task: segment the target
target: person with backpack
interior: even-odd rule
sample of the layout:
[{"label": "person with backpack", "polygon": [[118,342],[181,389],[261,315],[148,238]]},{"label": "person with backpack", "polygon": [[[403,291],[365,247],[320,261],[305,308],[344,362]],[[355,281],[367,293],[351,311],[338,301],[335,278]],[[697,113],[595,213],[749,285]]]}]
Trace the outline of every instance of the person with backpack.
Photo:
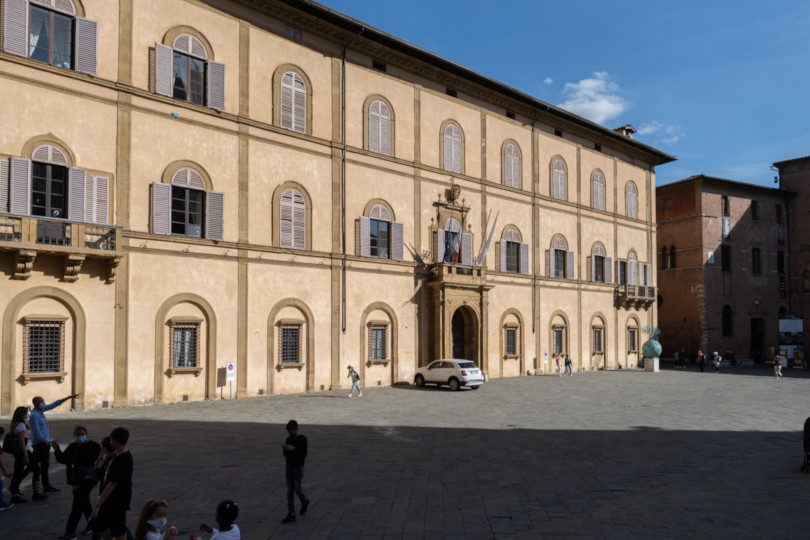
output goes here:
[{"label": "person with backpack", "polygon": [[72,508],[65,529],[65,534],[59,540],[68,540],[77,537],[76,531],[81,517],[83,514],[89,522],[82,534],[91,532],[89,521],[92,510],[90,499],[90,494],[98,479],[94,465],[101,452],[101,444],[87,439],[87,429],[82,426],[75,426],[73,434],[74,440],[63,452],[57,442],[53,443],[56,461],[66,466],[67,483],[73,487],[73,492]]},{"label": "person with backpack", "polygon": [[363,394],[359,386],[359,381],[361,378],[360,374],[350,365],[348,367],[348,374],[347,379],[349,376],[352,380],[352,387],[350,392],[348,395],[349,399],[353,397],[354,389],[356,388],[358,392],[358,397],[362,397]]}]

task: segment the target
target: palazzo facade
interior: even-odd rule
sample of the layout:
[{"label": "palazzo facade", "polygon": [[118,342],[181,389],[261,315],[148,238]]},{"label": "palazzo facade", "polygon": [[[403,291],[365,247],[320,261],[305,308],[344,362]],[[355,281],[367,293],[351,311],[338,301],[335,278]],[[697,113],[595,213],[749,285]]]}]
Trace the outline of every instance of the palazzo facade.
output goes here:
[{"label": "palazzo facade", "polygon": [[[634,140],[631,125],[611,131],[323,6],[298,0],[0,0],[0,90],[3,128],[0,132],[0,388],[0,413],[5,414],[36,396],[82,395],[71,404],[77,409],[208,399],[219,397],[230,364],[236,397],[335,389],[346,385],[346,365],[357,366],[367,387],[412,381],[415,369],[439,357],[471,358],[492,378],[549,373],[555,352],[571,354],[576,371],[636,366],[645,326],[656,326],[655,167],[675,158]],[[494,223],[491,248],[478,260]]]}]

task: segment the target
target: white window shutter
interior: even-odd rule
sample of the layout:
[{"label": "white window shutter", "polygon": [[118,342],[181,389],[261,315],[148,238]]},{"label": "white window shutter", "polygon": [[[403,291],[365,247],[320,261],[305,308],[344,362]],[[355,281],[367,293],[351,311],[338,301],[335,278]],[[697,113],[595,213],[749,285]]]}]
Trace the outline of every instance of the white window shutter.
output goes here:
[{"label": "white window shutter", "polygon": [[461,173],[463,169],[462,164],[462,149],[460,140],[453,140],[453,150],[452,169],[454,172]]},{"label": "white window shutter", "polygon": [[211,191],[205,193],[205,238],[212,240],[222,240],[224,231],[224,193]]},{"label": "white window shutter", "polygon": [[359,219],[359,255],[365,257],[370,257],[370,218],[362,216]]},{"label": "white window shutter", "polygon": [[506,242],[499,241],[495,243],[496,263],[495,271],[500,272],[505,272],[507,267],[506,262]]},{"label": "white window shutter", "polygon": [[207,98],[208,102],[208,107],[218,110],[224,110],[225,106],[225,64],[209,61],[207,66],[208,92]]},{"label": "white window shutter", "polygon": [[68,178],[68,207],[67,218],[72,221],[83,221],[85,218],[85,194],[86,170],[70,166]]},{"label": "white window shutter", "polygon": [[613,266],[612,258],[606,256],[604,266],[604,283],[613,283],[612,276],[612,270]]},{"label": "white window shutter", "polygon": [[280,247],[289,248],[293,248],[293,204],[292,189],[284,192],[281,198],[279,212],[279,237]]},{"label": "white window shutter", "polygon": [[557,251],[552,249],[552,250],[545,250],[546,259],[547,277],[555,277],[555,255],[554,251]]},{"label": "white window shutter", "polygon": [[380,153],[390,156],[392,154],[391,147],[391,120],[389,108],[384,103],[380,102],[380,118],[379,122],[380,138]]},{"label": "white window shutter", "polygon": [[168,97],[173,97],[174,75],[173,61],[174,57],[174,52],[172,48],[155,42],[155,92]]},{"label": "white window shutter", "polygon": [[29,8],[27,0],[3,0],[3,50],[8,53],[24,57],[29,57],[28,44],[28,20]]},{"label": "white window shutter", "polygon": [[397,222],[391,222],[391,259],[400,261],[404,260],[404,250],[403,246],[404,242],[404,230],[403,223]]},{"label": "white window shutter", "polygon": [[437,230],[436,237],[436,258],[435,262],[439,263],[443,262],[445,253],[446,241],[446,231],[441,228]]},{"label": "white window shutter", "polygon": [[575,279],[574,262],[574,251],[567,251],[566,254],[567,259],[566,262],[566,279]]},{"label": "white window shutter", "polygon": [[468,233],[463,233],[461,236],[461,241],[460,245],[461,253],[459,259],[462,264],[468,266],[472,266],[472,235]]},{"label": "white window shutter", "polygon": [[151,183],[150,201],[151,205],[151,217],[152,233],[168,235],[171,233],[171,185],[161,182]]},{"label": "white window shutter", "polygon": [[293,73],[289,72],[283,75],[282,77],[280,93],[280,127],[287,129],[292,129],[293,119]]},{"label": "white window shutter", "polygon": [[97,32],[98,22],[86,19],[77,17],[75,22],[76,58],[76,71],[87,73],[93,75],[97,75]]},{"label": "white window shutter", "polygon": [[369,149],[370,151],[379,153],[381,151],[380,138],[380,126],[381,120],[380,109],[381,101],[375,101],[370,105],[369,112],[369,120],[368,131]]},{"label": "white window shutter", "polygon": [[297,204],[293,206],[292,213],[292,233],[293,247],[296,249],[306,249],[306,212],[304,204]]},{"label": "white window shutter", "polygon": [[521,243],[520,246],[519,256],[520,274],[529,274],[529,243]]},{"label": "white window shutter", "polygon": [[6,159],[0,159],[0,212],[9,212],[9,161]]},{"label": "white window shutter", "polygon": [[595,275],[595,257],[589,255],[586,259],[586,268],[587,274],[586,281],[594,281]]},{"label": "white window shutter", "polygon": [[31,169],[31,164],[30,160],[15,157],[11,157],[9,171],[9,211],[14,214],[30,215]]},{"label": "white window shutter", "polygon": [[300,133],[306,133],[306,89],[302,78],[296,74],[293,99],[293,130]]},{"label": "white window shutter", "polygon": [[443,142],[444,153],[443,160],[444,160],[443,167],[446,170],[451,171],[453,170],[452,165],[453,142],[446,132],[445,132]]},{"label": "white window shutter", "polygon": [[84,221],[93,223],[108,224],[109,190],[109,178],[98,176],[87,176],[85,183],[85,216]]}]

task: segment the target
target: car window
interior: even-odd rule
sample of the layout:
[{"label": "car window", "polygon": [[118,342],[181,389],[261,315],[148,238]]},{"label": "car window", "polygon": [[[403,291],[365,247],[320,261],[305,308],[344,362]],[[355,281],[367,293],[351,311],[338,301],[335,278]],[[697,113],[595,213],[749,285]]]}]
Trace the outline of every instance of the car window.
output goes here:
[{"label": "car window", "polygon": [[459,362],[459,364],[458,364],[460,368],[471,369],[469,368],[474,368],[477,366],[472,362]]},{"label": "car window", "polygon": [[440,368],[442,363],[441,361],[436,361],[432,363],[428,366],[429,371],[430,370]]}]

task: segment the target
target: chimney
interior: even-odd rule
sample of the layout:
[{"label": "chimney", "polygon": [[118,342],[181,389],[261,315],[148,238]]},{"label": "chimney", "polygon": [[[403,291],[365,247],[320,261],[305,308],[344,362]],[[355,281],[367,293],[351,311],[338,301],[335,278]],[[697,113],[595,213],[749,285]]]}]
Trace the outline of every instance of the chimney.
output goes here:
[{"label": "chimney", "polygon": [[619,133],[625,137],[633,140],[633,134],[638,131],[630,124],[628,124],[614,129],[615,132]]}]

